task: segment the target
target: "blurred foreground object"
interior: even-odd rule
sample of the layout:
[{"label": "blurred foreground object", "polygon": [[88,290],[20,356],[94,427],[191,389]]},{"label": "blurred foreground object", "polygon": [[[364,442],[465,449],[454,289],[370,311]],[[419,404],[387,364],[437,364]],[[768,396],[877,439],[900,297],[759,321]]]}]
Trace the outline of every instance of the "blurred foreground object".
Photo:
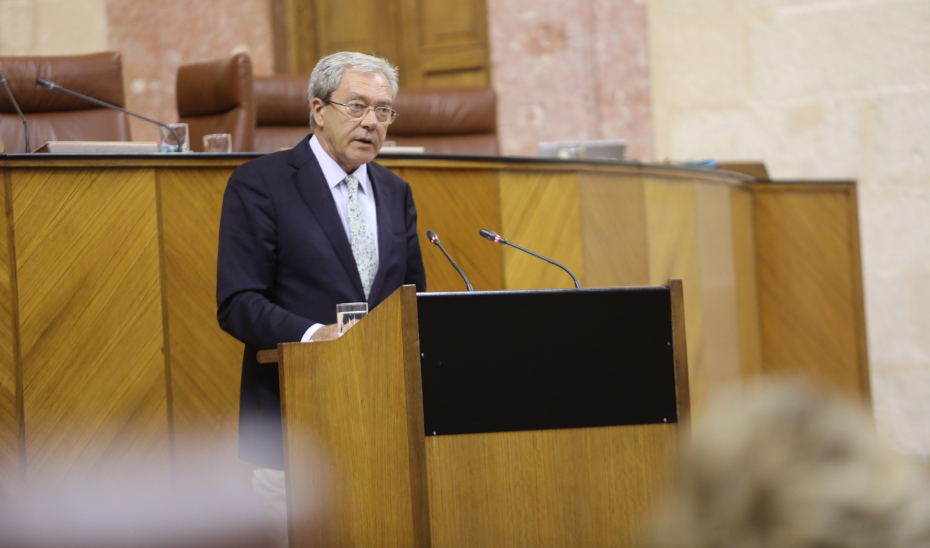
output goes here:
[{"label": "blurred foreground object", "polygon": [[155,459],[138,463],[131,472],[102,468],[76,481],[59,481],[0,491],[0,546],[23,548],[114,548],[119,547],[150,548],[209,548],[230,547],[255,548],[275,546],[275,518],[235,478],[233,469],[202,458],[196,466],[169,480],[162,465]]},{"label": "blurred foreground object", "polygon": [[712,406],[702,422],[696,425],[692,447],[684,452],[679,481],[657,521],[652,540],[652,547],[886,547],[930,546],[930,493],[926,472],[878,438],[867,413],[852,403],[833,398],[797,384],[775,383],[746,391],[742,399]]}]

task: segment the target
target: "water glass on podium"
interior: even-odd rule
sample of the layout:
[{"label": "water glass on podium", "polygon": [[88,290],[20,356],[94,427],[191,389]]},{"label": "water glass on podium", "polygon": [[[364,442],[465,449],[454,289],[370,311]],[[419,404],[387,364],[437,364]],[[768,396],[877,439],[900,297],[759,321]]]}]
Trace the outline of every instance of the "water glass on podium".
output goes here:
[{"label": "water glass on podium", "polygon": [[362,319],[368,312],[368,302],[357,302],[355,303],[341,303],[336,305],[337,313],[337,322],[338,334],[340,337],[358,321]]}]

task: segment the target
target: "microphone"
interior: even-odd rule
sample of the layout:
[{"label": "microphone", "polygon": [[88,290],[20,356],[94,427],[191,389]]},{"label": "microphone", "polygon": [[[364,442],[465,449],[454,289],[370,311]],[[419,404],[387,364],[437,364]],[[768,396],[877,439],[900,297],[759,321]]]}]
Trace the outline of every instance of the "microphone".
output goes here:
[{"label": "microphone", "polygon": [[30,154],[31,150],[29,139],[29,128],[26,120],[7,83],[6,77],[0,74],[0,83],[5,89],[8,96],[16,111],[21,119],[24,126],[25,136],[25,152]]},{"label": "microphone", "polygon": [[464,273],[443,247],[436,232],[432,230],[428,230],[427,235],[429,241],[437,246],[456,270],[461,276],[465,282],[468,291],[475,291]]},{"label": "microphone", "polygon": [[535,253],[510,242],[496,233],[487,229],[480,229],[479,234],[483,237],[493,242],[508,245],[561,268],[567,272],[572,277],[576,289],[581,289],[581,285],[575,275],[566,267],[552,260]]},{"label": "microphone", "polygon": [[174,137],[178,145],[177,151],[181,151],[181,142],[179,137],[175,130],[165,124],[138,114],[129,111],[119,107],[99,100],[65,88],[48,80],[41,78],[36,78],[36,84],[40,87],[51,90],[64,92],[71,95],[104,107],[109,108],[160,126],[168,130]]}]

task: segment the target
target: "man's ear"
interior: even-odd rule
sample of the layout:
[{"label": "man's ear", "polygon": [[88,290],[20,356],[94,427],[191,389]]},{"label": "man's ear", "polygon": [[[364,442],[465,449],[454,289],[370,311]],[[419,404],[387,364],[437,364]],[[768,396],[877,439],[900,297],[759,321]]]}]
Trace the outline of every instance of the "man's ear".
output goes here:
[{"label": "man's ear", "polygon": [[318,98],[314,98],[311,104],[311,116],[313,116],[315,123],[317,127],[323,127],[323,119],[322,110],[327,104]]}]

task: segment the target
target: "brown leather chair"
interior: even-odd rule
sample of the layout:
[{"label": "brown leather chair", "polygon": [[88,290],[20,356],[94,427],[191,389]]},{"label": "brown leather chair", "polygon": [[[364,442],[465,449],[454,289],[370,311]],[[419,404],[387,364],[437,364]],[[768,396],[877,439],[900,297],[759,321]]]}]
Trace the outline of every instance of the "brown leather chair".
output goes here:
[{"label": "brown leather chair", "polygon": [[234,152],[251,152],[253,148],[255,125],[255,109],[253,95],[253,81],[251,61],[246,54],[238,54],[226,59],[190,64],[179,67],[177,75],[177,102],[179,121],[189,124],[190,145],[192,151],[203,151],[203,135],[229,132],[232,136],[232,147]]},{"label": "brown leather chair", "polygon": [[[498,155],[496,115],[496,96],[490,87],[443,87],[425,88],[401,87],[394,106],[399,115],[388,131],[387,140],[402,146],[423,146],[428,154]],[[255,76],[255,96],[257,115],[257,124],[255,136],[255,151],[269,152],[294,145],[309,133],[308,75]]]},{"label": "brown leather chair", "polygon": [[[35,84],[36,78],[43,78],[82,94],[125,108],[125,100],[120,52],[101,52],[87,55],[61,56],[0,57],[0,73],[6,77],[9,87],[29,124],[30,148],[34,150],[49,141],[131,141],[127,115],[111,109],[107,109],[63,92],[40,88]],[[0,91],[0,137],[8,153],[25,151],[24,127],[5,91]]]},{"label": "brown leather chair", "polygon": [[399,146],[423,146],[426,153],[489,156],[498,155],[498,148],[495,91],[489,87],[404,87],[399,91],[393,107],[400,114],[388,130],[388,140],[393,141]]},{"label": "brown leather chair", "polygon": [[309,124],[310,118],[308,94],[309,75],[276,75],[272,76],[255,76],[254,86],[257,120],[254,147],[255,152],[272,152],[279,149],[293,147],[311,132]]}]

